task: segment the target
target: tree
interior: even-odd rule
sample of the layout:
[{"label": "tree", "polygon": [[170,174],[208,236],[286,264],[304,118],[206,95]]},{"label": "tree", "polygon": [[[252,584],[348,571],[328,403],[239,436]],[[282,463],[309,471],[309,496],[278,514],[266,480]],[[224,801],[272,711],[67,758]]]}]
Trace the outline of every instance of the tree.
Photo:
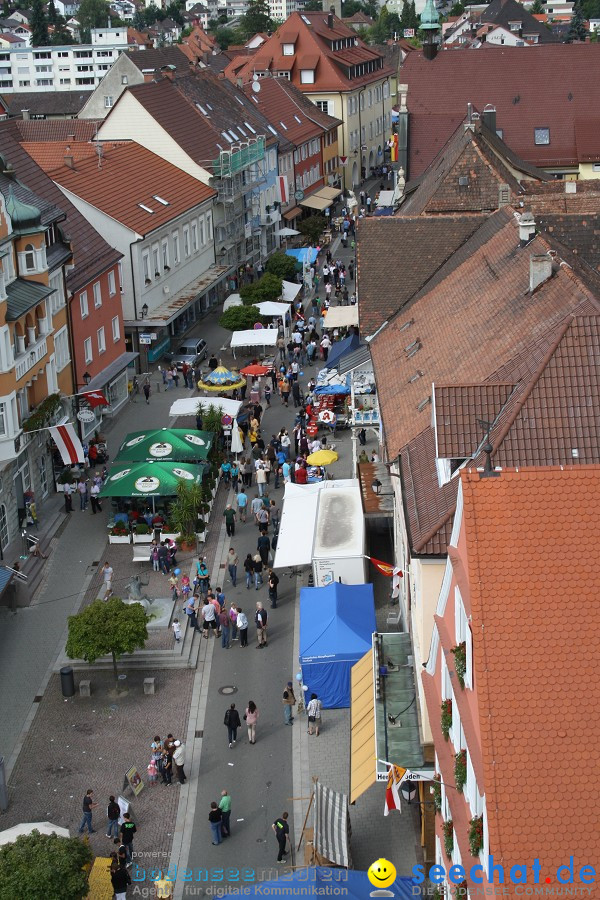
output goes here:
[{"label": "tree", "polygon": [[384,6],[379,17],[371,27],[368,32],[368,38],[371,43],[378,44],[384,44],[390,35],[387,8]]},{"label": "tree", "polygon": [[239,292],[243,302],[247,306],[266,301],[275,301],[281,296],[282,288],[282,279],[272,273],[266,272],[258,281],[242,286]]},{"label": "tree", "polygon": [[272,29],[272,20],[270,16],[268,0],[249,0],[245,14],[241,17],[240,28],[247,39],[260,32],[266,32]]},{"label": "tree", "polygon": [[36,829],[29,835],[22,835],[14,842],[0,846],[0,882],[2,886],[2,895],[8,897],[43,897],[47,900],[79,900],[87,896],[89,888],[85,867],[93,861],[93,855],[89,845],[76,837],[70,838],[41,834]]},{"label": "tree", "polygon": [[63,23],[56,25],[51,37],[51,44],[57,46],[61,46],[74,44],[76,42],[71,32],[70,32]]},{"label": "tree", "polygon": [[203,493],[201,484],[184,482],[182,479],[178,484],[176,497],[169,509],[169,522],[181,536],[181,540],[192,544],[195,540],[195,533],[201,530],[199,526],[199,517],[203,501]]},{"label": "tree", "polygon": [[67,656],[71,659],[82,659],[91,664],[101,656],[112,655],[114,676],[118,686],[117,660],[125,653],[131,653],[136,649],[143,648],[148,637],[146,612],[140,603],[125,604],[120,598],[114,597],[106,601],[98,599],[77,614],[68,618],[68,637],[66,645]]},{"label": "tree", "polygon": [[295,280],[295,274],[297,270],[297,265],[294,258],[282,252],[276,252],[268,260],[265,267],[266,273],[271,273],[280,278],[288,281]]},{"label": "tree", "polygon": [[58,21],[58,14],[53,0],[49,0],[47,7],[47,20],[49,24],[55,26]]},{"label": "tree", "polygon": [[42,0],[33,0],[31,8],[32,12],[31,22],[32,34],[31,38],[33,47],[42,46],[46,46],[50,44],[47,22],[43,7]]},{"label": "tree", "polygon": [[300,222],[297,227],[299,231],[309,239],[313,246],[317,243],[319,238],[327,226],[327,221],[325,217],[320,215],[312,215]]},{"label": "tree", "polygon": [[233,44],[237,42],[237,34],[235,29],[224,26],[218,26],[214,33],[215,38],[219,46],[222,50],[226,50],[230,44]]},{"label": "tree", "polygon": [[419,17],[416,12],[415,0],[410,0],[410,2],[408,5],[408,17],[409,23],[407,27],[417,29],[419,28],[420,21]]},{"label": "tree", "polygon": [[542,0],[535,0],[530,8],[530,12],[533,14],[543,14],[544,10],[544,5]]},{"label": "tree", "polygon": [[[219,324],[223,327],[231,331],[235,331],[251,329],[256,322],[264,322],[256,306],[242,306],[231,307],[223,313],[219,320]],[[206,429],[206,421],[204,418],[204,425]]]},{"label": "tree", "polygon": [[9,18],[11,14],[10,6],[8,0],[4,0],[2,7],[2,17],[5,18]]},{"label": "tree", "polygon": [[[459,16],[463,13],[465,8],[463,3],[458,0],[452,6],[450,10],[450,16]],[[537,0],[538,3],[541,0]]]},{"label": "tree", "polygon": [[322,11],[323,7],[322,4],[322,0],[307,0],[309,1],[303,5],[303,11]]},{"label": "tree", "polygon": [[183,18],[180,4],[176,2],[171,2],[167,7],[165,12],[167,18],[171,18],[174,21],[181,26],[183,26]]},{"label": "tree", "polygon": [[136,9],[132,21],[132,27],[138,31],[143,31],[146,26],[144,10],[140,9]]},{"label": "tree", "polygon": [[146,9],[144,14],[146,25],[150,26],[154,25],[157,21],[161,21],[163,17],[162,11],[152,2]]},{"label": "tree", "polygon": [[103,26],[106,26],[110,13],[108,3],[104,0],[82,0],[77,13],[77,20],[79,21],[82,31],[89,35],[91,29]]},{"label": "tree", "polygon": [[585,41],[587,34],[585,23],[580,0],[576,0],[573,9],[573,13],[566,41],[568,43],[575,41]]}]

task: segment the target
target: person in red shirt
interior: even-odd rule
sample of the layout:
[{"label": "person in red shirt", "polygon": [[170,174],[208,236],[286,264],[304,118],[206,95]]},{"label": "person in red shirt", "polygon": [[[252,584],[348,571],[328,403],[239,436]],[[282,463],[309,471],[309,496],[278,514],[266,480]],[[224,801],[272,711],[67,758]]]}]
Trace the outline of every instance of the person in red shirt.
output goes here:
[{"label": "person in red shirt", "polygon": [[307,469],[302,464],[295,472],[295,482],[298,484],[308,484],[308,476]]}]

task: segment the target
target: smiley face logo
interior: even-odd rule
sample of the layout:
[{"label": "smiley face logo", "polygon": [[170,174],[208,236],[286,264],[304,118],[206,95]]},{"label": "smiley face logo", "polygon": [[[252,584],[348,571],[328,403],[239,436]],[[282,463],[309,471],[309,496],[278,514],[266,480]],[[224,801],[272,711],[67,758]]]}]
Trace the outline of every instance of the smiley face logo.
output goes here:
[{"label": "smiley face logo", "polygon": [[396,880],[396,870],[394,865],[389,861],[381,857],[373,863],[369,868],[367,873],[369,880],[374,887],[379,888],[387,888]]}]

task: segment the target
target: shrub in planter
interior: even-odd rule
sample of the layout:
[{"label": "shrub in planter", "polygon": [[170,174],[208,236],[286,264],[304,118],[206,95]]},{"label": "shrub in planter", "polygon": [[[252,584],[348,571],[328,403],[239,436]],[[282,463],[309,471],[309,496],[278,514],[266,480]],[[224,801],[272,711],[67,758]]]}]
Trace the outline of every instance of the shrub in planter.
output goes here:
[{"label": "shrub in planter", "polygon": [[129,535],[129,531],[126,525],[121,521],[119,521],[111,528],[110,535],[114,536],[123,537]]},{"label": "shrub in planter", "polygon": [[150,534],[150,529],[148,525],[144,523],[137,523],[135,529],[135,533],[138,535],[146,535]]},{"label": "shrub in planter", "polygon": [[467,777],[467,771],[466,750],[462,749],[456,754],[455,759],[454,771],[455,779],[455,784],[458,792],[462,793]]},{"label": "shrub in planter", "polygon": [[71,483],[76,480],[70,468],[62,472],[57,479],[57,483],[63,485],[69,483]]},{"label": "shrub in planter", "polygon": [[181,533],[177,540],[178,545],[184,550],[194,550],[196,547],[196,538],[195,533],[189,533],[185,534]]},{"label": "shrub in planter", "polygon": [[470,850],[473,856],[478,856],[483,846],[483,817],[481,816],[470,819],[469,828],[469,844]]},{"label": "shrub in planter", "polygon": [[444,822],[443,824],[444,846],[447,858],[450,858],[454,847],[454,843],[453,822],[451,819]]},{"label": "shrub in planter", "polygon": [[454,657],[454,663],[457,676],[460,686],[464,689],[465,685],[466,663],[466,643],[462,642],[451,650]]},{"label": "shrub in planter", "polygon": [[447,741],[452,724],[452,700],[448,699],[441,702],[441,729],[444,737]]},{"label": "shrub in planter", "polygon": [[433,784],[433,797],[434,807],[437,812],[441,812],[441,775],[438,773],[434,775]]}]

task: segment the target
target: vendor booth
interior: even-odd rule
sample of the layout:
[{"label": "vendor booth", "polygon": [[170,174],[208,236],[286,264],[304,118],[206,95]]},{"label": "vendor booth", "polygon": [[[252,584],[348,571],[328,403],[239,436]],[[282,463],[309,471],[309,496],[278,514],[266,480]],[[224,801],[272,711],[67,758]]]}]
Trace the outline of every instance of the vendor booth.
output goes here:
[{"label": "vendor booth", "polygon": [[325,330],[330,330],[336,328],[340,328],[358,326],[359,322],[358,307],[355,303],[355,305],[330,306],[326,314],[324,325]]},{"label": "vendor booth", "polygon": [[265,353],[269,350],[274,353],[278,336],[278,330],[273,328],[258,328],[238,331],[232,333],[230,344],[234,358],[236,358],[236,350],[240,348],[247,348],[251,349],[260,348]]},{"label": "vendor booth", "polygon": [[341,584],[336,582],[325,587],[311,588],[302,588],[300,594],[300,630],[299,653],[303,684],[308,702],[312,693],[316,693],[325,708],[345,708],[350,706],[351,696],[351,669],[372,647],[372,635],[376,630],[373,588],[372,584],[354,585]]},{"label": "vendor booth", "polygon": [[[361,343],[359,336],[355,332],[345,338],[332,344],[326,364],[326,369],[335,369],[342,358],[346,355],[358,349]],[[329,312],[325,323],[325,327],[329,327],[328,320]]]},{"label": "vendor booth", "polygon": [[240,401],[222,397],[203,397],[193,396],[177,399],[170,407],[169,414],[171,417],[188,416],[195,416],[200,403],[204,413],[216,409],[221,409],[224,415],[228,415],[235,419],[242,404]]},{"label": "vendor booth", "polygon": [[308,485],[286,484],[274,568],[312,566],[315,585],[323,586],[340,580],[345,584],[365,584],[365,528],[359,484],[357,480],[324,481]]}]

